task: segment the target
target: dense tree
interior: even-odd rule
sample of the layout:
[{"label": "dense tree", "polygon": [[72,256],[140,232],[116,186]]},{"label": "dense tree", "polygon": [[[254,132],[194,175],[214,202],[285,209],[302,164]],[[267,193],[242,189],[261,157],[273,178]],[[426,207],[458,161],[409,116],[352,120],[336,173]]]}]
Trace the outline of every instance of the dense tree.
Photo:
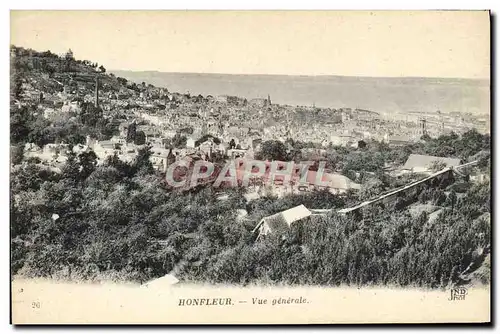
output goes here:
[{"label": "dense tree", "polygon": [[24,91],[22,87],[22,81],[20,77],[21,76],[15,75],[14,78],[13,83],[11,83],[12,87],[11,88],[13,93],[12,94],[14,99],[20,99]]},{"label": "dense tree", "polygon": [[95,127],[103,117],[103,113],[102,109],[89,102],[84,102],[81,107],[80,119],[81,119],[82,124]]},{"label": "dense tree", "polygon": [[139,172],[140,171],[144,173],[149,174],[153,172],[154,170],[151,162],[149,158],[150,158],[151,154],[149,147],[145,147],[140,149],[134,161],[133,166],[134,169]]},{"label": "dense tree", "polygon": [[117,81],[121,84],[119,85],[126,86],[127,84],[127,79],[121,77],[117,77]]},{"label": "dense tree", "polygon": [[261,146],[261,150],[258,155],[259,159],[263,160],[267,160],[288,161],[288,156],[287,149],[284,143],[280,141],[274,140],[270,140],[272,141],[267,141],[263,142]]},{"label": "dense tree", "polygon": [[184,136],[178,133],[176,133],[173,138],[172,137],[171,143],[174,148],[183,148],[185,147],[187,142],[187,138]]},{"label": "dense tree", "polygon": [[146,136],[144,132],[145,131],[137,131],[134,139],[134,143],[137,145],[142,145],[146,143]]},{"label": "dense tree", "polygon": [[23,144],[19,144],[11,147],[11,153],[10,151],[11,159],[11,163],[14,165],[20,164],[22,162],[24,155],[24,146]]},{"label": "dense tree", "polygon": [[88,151],[90,152],[83,152],[78,155],[80,170],[79,169],[80,177],[81,179],[85,179],[93,173],[97,165],[97,158],[96,154],[92,151]]},{"label": "dense tree", "polygon": [[446,163],[442,162],[443,161],[439,161],[435,160],[437,161],[432,161],[429,169],[433,172],[437,172],[442,170],[447,166]]},{"label": "dense tree", "polygon": [[19,109],[16,107],[12,106],[10,116],[10,134],[11,142],[15,143],[27,141],[26,140],[31,130],[30,127],[33,118],[32,113],[27,107],[23,107]]},{"label": "dense tree", "polygon": [[360,196],[360,200],[367,200],[372,199],[379,195],[385,191],[387,190],[386,185],[380,180],[376,178],[369,178],[371,179],[363,183],[359,196]]},{"label": "dense tree", "polygon": [[136,134],[137,130],[137,124],[134,122],[128,126],[127,131],[126,139],[127,143],[131,143],[135,141]]},{"label": "dense tree", "polygon": [[343,173],[345,176],[347,171],[353,171],[378,172],[382,172],[385,164],[384,157],[381,152],[363,151],[358,151],[348,155],[343,163]]},{"label": "dense tree", "polygon": [[[213,189],[204,187],[187,194],[171,192],[163,187],[159,178],[153,174],[148,151],[144,148],[131,166],[113,157],[102,166],[95,167],[90,156],[69,156],[61,178],[22,169],[12,175],[12,189],[17,195],[11,210],[14,240],[39,240],[34,244],[14,243],[13,248],[13,263],[18,273],[30,276],[51,276],[71,268],[72,276],[87,279],[98,279],[105,273],[126,280],[143,281],[169,273],[177,263],[177,276],[182,279],[216,283],[267,283],[340,285],[388,284],[440,287],[459,282],[461,275],[452,275],[455,271],[462,273],[474,261],[469,249],[489,249],[490,224],[479,217],[488,211],[489,185],[475,186],[457,202],[453,211],[443,212],[433,224],[423,215],[413,219],[404,209],[400,212],[381,210],[366,215],[361,222],[332,213],[308,219],[285,239],[269,237],[254,244],[252,230],[261,218],[300,204],[310,208],[340,208],[348,205],[342,197],[325,192],[316,192],[277,199],[265,197],[245,205],[245,199],[236,191],[230,192],[227,201],[218,201]],[[243,207],[248,211],[247,219],[235,220],[235,209]],[[56,222],[49,218],[56,211],[60,217]]]},{"label": "dense tree", "polygon": [[[140,150],[132,163],[123,162],[118,155],[110,156],[99,166],[94,152],[75,153],[71,150],[66,153],[67,161],[60,171],[22,158],[24,142],[33,142],[41,146],[47,143],[82,143],[87,134],[95,138],[109,138],[116,130],[115,123],[104,120],[91,103],[83,104],[82,114],[46,120],[33,105],[11,106],[12,168],[10,182],[11,259],[13,275],[92,280],[111,279],[142,282],[173,272],[182,280],[207,283],[341,285],[388,285],[439,288],[470,281],[472,272],[480,267],[481,281],[489,282],[489,267],[486,262],[491,242],[491,186],[488,181],[476,184],[461,178],[445,189],[446,184],[435,184],[412,195],[401,195],[393,209],[390,203],[372,205],[352,216],[336,214],[337,209],[352,206],[382,192],[411,182],[413,175],[394,177],[383,171],[386,163],[402,164],[411,153],[458,157],[465,161],[480,160],[477,170],[488,173],[490,169],[491,137],[470,131],[460,136],[453,133],[436,138],[424,137],[422,142],[395,148],[372,140],[364,148],[330,147],[325,155],[330,167],[362,183],[360,192],[350,191],[342,195],[335,195],[325,190],[279,197],[264,196],[247,202],[242,189],[224,189],[227,199],[221,201],[220,190],[202,186],[187,190],[167,188],[163,175],[153,169],[148,145]],[[301,204],[311,209],[332,209],[299,221],[283,233],[272,233],[255,242],[254,228],[261,219]],[[302,149],[315,147],[314,143],[306,143],[290,140],[285,144],[274,141],[264,142],[261,159],[278,160],[298,159]],[[422,203],[438,205],[440,210],[430,219],[426,212],[414,216],[407,207],[408,201],[418,199]],[[47,72],[50,67],[43,61],[30,63],[18,61],[17,55],[13,64],[17,74],[34,69]],[[134,125],[127,135],[127,142],[142,143],[142,134]],[[184,147],[187,140],[181,131],[171,140],[174,147]],[[118,82],[137,91],[144,89],[117,77]],[[16,54],[36,55],[33,50],[15,49]],[[84,65],[72,60],[69,64],[74,68]],[[245,217],[237,216],[237,209],[245,210]],[[237,147],[233,139],[231,147]]]}]

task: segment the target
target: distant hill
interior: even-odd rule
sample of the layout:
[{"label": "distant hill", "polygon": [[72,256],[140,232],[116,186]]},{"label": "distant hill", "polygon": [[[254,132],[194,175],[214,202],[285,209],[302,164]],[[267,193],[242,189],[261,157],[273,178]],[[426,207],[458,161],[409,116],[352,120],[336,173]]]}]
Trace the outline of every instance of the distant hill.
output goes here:
[{"label": "distant hill", "polygon": [[61,91],[64,86],[73,87],[83,87],[81,94],[90,94],[94,88],[95,75],[99,78],[102,93],[113,92],[121,92],[126,95],[138,92],[145,87],[141,84],[167,88],[169,92],[190,93],[194,95],[229,95],[250,98],[266,98],[269,93],[273,103],[308,106],[361,109],[383,113],[434,112],[438,110],[444,113],[454,112],[480,114],[490,114],[490,95],[489,80],[430,78],[384,78],[325,76],[248,75],[184,73],[169,73],[153,71],[132,72],[115,70],[107,71],[102,65],[86,60],[76,60],[72,58],[54,54],[49,51],[40,52],[11,45],[11,83],[13,87],[29,81],[35,90],[51,94]]},{"label": "distant hill", "polygon": [[[29,86],[31,90],[48,94],[55,94],[61,91],[65,88],[77,91],[77,95],[92,94],[95,88],[95,82],[96,76],[99,80],[100,90],[103,94],[110,92],[122,92],[126,93],[140,90],[139,86],[123,78],[118,77],[113,74],[107,72],[104,66],[87,60],[78,60],[74,59],[71,53],[64,55],[58,55],[48,51],[42,52],[15,46],[11,46],[10,50],[11,60],[11,81],[12,87]],[[15,88],[12,93],[15,95]]]},{"label": "distant hill", "polygon": [[384,113],[416,111],[431,112],[438,110],[446,113],[455,111],[476,113],[490,113],[490,99],[489,80],[434,78],[385,78],[326,76],[249,75],[188,73],[171,73],[152,71],[144,71],[140,72],[112,70],[114,74],[138,83],[147,82],[157,86],[163,86],[175,92],[208,95],[234,95],[248,98],[265,97],[270,94],[273,103],[327,107],[337,108],[346,107],[371,110]]}]

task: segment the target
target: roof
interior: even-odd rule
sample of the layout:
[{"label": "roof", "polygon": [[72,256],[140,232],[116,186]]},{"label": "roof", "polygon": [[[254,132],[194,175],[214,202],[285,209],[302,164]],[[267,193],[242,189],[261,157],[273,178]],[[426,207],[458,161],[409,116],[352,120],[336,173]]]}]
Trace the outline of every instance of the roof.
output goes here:
[{"label": "roof", "polygon": [[404,136],[390,136],[389,138],[389,142],[400,142],[407,143],[412,142],[412,139],[408,137]]},{"label": "roof", "polygon": [[146,283],[146,284],[143,285],[150,288],[159,288],[159,289],[167,287],[171,285],[173,285],[179,282],[179,281],[174,275],[168,274],[164,276],[153,280]]},{"label": "roof", "polygon": [[289,209],[263,218],[254,230],[262,226],[262,234],[277,232],[281,231],[282,232],[288,230],[293,223],[304,218],[309,217],[312,213],[304,205],[300,205]]},{"label": "roof", "polygon": [[379,196],[374,199],[368,200],[361,203],[353,207],[341,209],[336,212],[340,213],[348,213],[359,209],[366,206],[380,201],[386,198],[394,195],[400,192],[408,189],[423,183],[435,177],[448,172],[452,169],[448,167],[440,171],[434,173],[420,180],[413,182],[401,187],[392,190]]},{"label": "roof", "polygon": [[37,145],[34,143],[26,143],[24,147],[24,150],[38,151],[42,149]]},{"label": "roof", "polygon": [[211,146],[215,145],[215,144],[212,138],[208,138],[208,139],[198,144],[198,146],[206,146],[210,145]]},{"label": "roof", "polygon": [[[331,173],[324,171],[322,175],[321,182],[327,183],[327,187],[335,189],[360,189],[360,185],[354,182],[347,177],[343,175],[335,173]],[[237,161],[243,161],[243,165],[236,165],[237,180],[242,180],[247,172],[246,169],[246,163],[244,159],[240,159]],[[306,183],[310,185],[317,185],[317,171],[307,170]],[[301,179],[302,174],[301,173],[298,165],[294,164],[295,171],[292,173],[291,180],[298,183]],[[262,177],[264,180],[269,181],[271,176],[271,162],[267,161],[262,161],[266,166],[266,171]],[[284,176],[279,174],[274,176],[273,181],[284,181]],[[254,167],[250,172],[250,178],[252,174],[257,173],[257,171]],[[277,161],[281,166],[285,166],[286,162]]]},{"label": "roof", "polygon": [[[335,173],[330,173],[324,172],[321,181],[328,183],[328,187],[335,189],[352,189],[350,188],[359,189],[360,185],[354,182],[347,177],[343,175]],[[308,170],[307,175],[307,182],[310,184],[316,184],[317,172]]]},{"label": "roof", "polygon": [[233,152],[240,153],[244,153],[248,150],[244,149],[237,149],[233,148],[233,149],[228,150],[228,154],[231,154]]},{"label": "roof", "polygon": [[104,141],[99,141],[97,144],[101,146],[103,148],[113,148],[115,147],[115,143],[112,142],[108,140]]},{"label": "roof", "polygon": [[293,208],[284,211],[280,213],[289,227],[293,222],[302,219],[311,215],[311,213],[304,205],[300,205]]},{"label": "roof", "polygon": [[405,169],[422,168],[430,169],[432,163],[436,161],[445,164],[445,167],[455,167],[460,165],[460,159],[454,158],[450,158],[431,156],[427,155],[411,154],[405,164],[403,168]]},{"label": "roof", "polygon": [[163,157],[168,156],[169,150],[162,148],[158,148],[153,147],[151,150],[152,156],[159,156]]}]

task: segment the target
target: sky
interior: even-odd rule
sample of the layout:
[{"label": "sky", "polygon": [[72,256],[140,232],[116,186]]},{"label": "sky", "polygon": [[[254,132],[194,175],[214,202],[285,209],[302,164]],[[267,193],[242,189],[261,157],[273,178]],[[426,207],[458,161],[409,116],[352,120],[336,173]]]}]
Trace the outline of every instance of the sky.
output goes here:
[{"label": "sky", "polygon": [[11,44],[60,54],[72,48],[76,59],[85,59],[102,64],[109,70],[251,74],[325,75],[389,77],[434,77],[488,79],[490,75],[490,38],[489,13],[484,11],[281,11],[11,11]]}]

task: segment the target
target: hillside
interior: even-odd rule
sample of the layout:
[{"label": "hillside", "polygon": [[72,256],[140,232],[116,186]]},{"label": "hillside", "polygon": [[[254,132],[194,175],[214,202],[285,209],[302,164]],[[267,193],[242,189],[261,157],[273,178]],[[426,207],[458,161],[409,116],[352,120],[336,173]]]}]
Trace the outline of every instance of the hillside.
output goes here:
[{"label": "hillside", "polygon": [[[33,143],[41,147],[50,143],[68,142],[72,144],[84,144],[87,136],[100,140],[108,140],[119,133],[119,125],[123,122],[131,122],[135,117],[132,110],[141,104],[141,108],[156,111],[165,108],[165,98],[168,90],[155,87],[151,85],[139,85],[107,72],[104,66],[87,60],[76,60],[70,51],[64,55],[57,55],[48,51],[40,52],[11,45],[11,144]],[[143,96],[148,96],[148,103],[141,102]],[[96,96],[96,86],[99,90]]]},{"label": "hillside", "polygon": [[[275,124],[264,132],[253,129],[257,136],[275,135],[280,124],[289,123],[287,108],[266,102],[252,104],[242,98],[227,97],[222,101],[204,96],[171,93],[147,83],[133,83],[107,73],[103,66],[84,60],[74,60],[71,54],[61,56],[14,47],[11,51],[12,71],[11,138],[10,213],[12,274],[24,277],[47,277],[95,281],[104,280],[145,282],[173,272],[182,281],[234,284],[339,285],[363,286],[372,285],[443,288],[459,284],[489,284],[491,235],[490,136],[471,130],[459,135],[453,132],[433,138],[426,134],[417,142],[394,146],[372,139],[359,146],[324,146],[301,142],[308,134],[298,133],[282,141],[265,136],[255,156],[262,160],[302,161],[319,160],[361,185],[359,191],[348,189],[344,192],[316,187],[300,193],[287,193],[281,197],[264,193],[248,199],[246,187],[220,190],[205,184],[179,192],[165,183],[165,171],[154,167],[153,162],[162,156],[152,151],[167,153],[166,146],[175,147],[179,159],[202,159],[200,146],[187,148],[185,133],[193,133],[226,111],[228,129],[234,131],[219,140],[229,142],[244,122],[253,124],[275,118]],[[450,173],[449,177],[399,195],[395,201],[363,208],[359,215],[342,215],[336,211],[363,202],[421,177],[420,173],[398,174],[388,169],[402,166],[410,154],[423,154],[435,157],[456,157],[465,161],[481,160],[470,172]],[[254,229],[263,219],[300,205],[313,209],[326,209],[322,215],[309,217],[289,230],[257,240]],[[139,124],[152,133],[159,129],[160,135],[147,142],[143,135],[139,143],[135,125],[128,131],[120,131],[120,125],[130,125],[138,116],[163,117],[169,121],[162,124]],[[427,212],[411,213],[408,203],[440,210],[431,220]],[[309,113],[326,122],[335,111],[311,108]],[[319,131],[317,125],[306,130],[322,140],[330,135],[332,127]],[[235,161],[223,147],[218,156],[205,156],[225,163]],[[356,109],[368,118],[354,120],[352,124],[372,123],[373,111]],[[293,109],[299,119],[297,128],[306,128],[307,112]],[[102,88],[99,99],[94,96],[96,76]],[[244,128],[241,143],[250,136],[250,128]],[[32,150],[39,152],[37,157],[29,156]],[[95,137],[99,145],[90,145]],[[186,124],[196,129],[185,130]]]},{"label": "hillside", "polygon": [[82,98],[88,94],[93,94],[95,87],[95,79],[98,78],[101,90],[103,94],[121,92],[131,96],[141,90],[136,84],[129,82],[125,79],[106,72],[105,66],[86,60],[76,60],[70,53],[63,56],[55,55],[49,51],[43,52],[39,52],[29,49],[25,49],[21,47],[11,46],[11,80],[15,83],[22,83],[28,93],[37,93],[41,92],[48,96],[63,92],[65,87],[69,88],[77,96]]}]

